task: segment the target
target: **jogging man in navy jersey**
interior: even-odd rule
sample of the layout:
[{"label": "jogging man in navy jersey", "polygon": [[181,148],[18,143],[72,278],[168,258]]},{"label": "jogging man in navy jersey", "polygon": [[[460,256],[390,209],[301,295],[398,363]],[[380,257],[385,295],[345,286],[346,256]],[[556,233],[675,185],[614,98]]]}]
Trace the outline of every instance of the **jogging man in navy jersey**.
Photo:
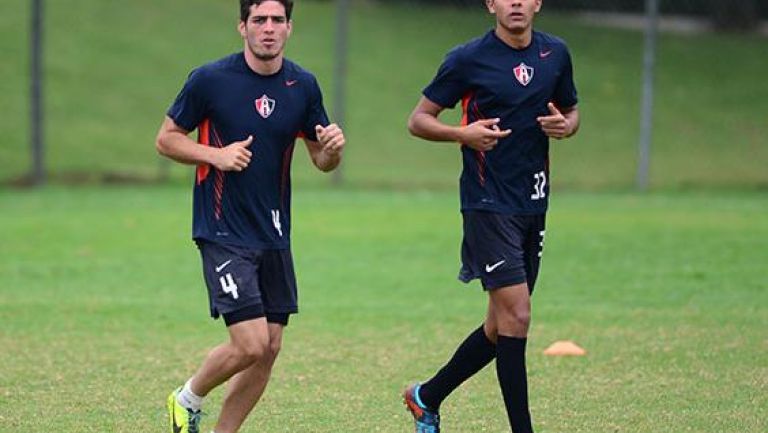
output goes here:
[{"label": "jogging man in navy jersey", "polygon": [[[211,390],[227,380],[229,384],[214,433],[232,433],[237,431],[264,391],[281,345],[283,328],[292,314],[297,312],[297,291],[290,245],[290,165],[296,137],[303,137],[314,165],[322,171],[331,171],[339,165],[345,140],[342,130],[328,121],[319,86],[314,76],[284,57],[284,47],[292,29],[292,0],[240,0],[240,20],[238,29],[244,41],[244,50],[194,70],[168,112],[157,137],[157,149],[163,155],[179,162],[198,165],[194,187],[193,236],[201,254],[212,318],[222,317],[229,331],[229,340],[211,350],[195,374],[181,387],[171,393],[168,400],[171,433],[199,433],[201,403]],[[196,128],[200,139],[196,142],[186,136]]]},{"label": "jogging man in navy jersey", "polygon": [[[498,380],[513,433],[529,433],[533,431],[529,412],[525,352],[531,312],[530,299],[537,277],[544,239],[549,183],[548,138],[562,139],[573,135],[580,124],[570,55],[563,41],[553,36],[533,30],[533,20],[543,0],[485,0],[488,11],[496,16],[496,27],[486,34],[454,49],[449,53],[409,119],[410,133],[428,140],[460,143],[463,159],[460,190],[464,237],[461,251],[462,265],[459,277],[464,283],[479,278],[489,300],[484,323],[467,337],[449,361],[428,381],[408,387],[404,392],[405,403],[414,417],[417,433],[436,433],[440,431],[439,408],[444,399],[463,382],[495,359]],[[460,101],[464,112],[461,126],[448,125],[439,120],[439,113]]]}]

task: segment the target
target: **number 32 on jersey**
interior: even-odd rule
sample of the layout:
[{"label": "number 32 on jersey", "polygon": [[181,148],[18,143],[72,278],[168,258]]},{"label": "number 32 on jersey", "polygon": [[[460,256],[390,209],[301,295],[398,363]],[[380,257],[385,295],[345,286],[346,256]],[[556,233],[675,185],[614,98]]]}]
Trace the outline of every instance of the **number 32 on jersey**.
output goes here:
[{"label": "number 32 on jersey", "polygon": [[531,200],[538,200],[542,199],[546,197],[546,193],[545,189],[547,182],[546,171],[541,171],[534,174],[535,185],[534,186],[534,191],[531,195]]}]

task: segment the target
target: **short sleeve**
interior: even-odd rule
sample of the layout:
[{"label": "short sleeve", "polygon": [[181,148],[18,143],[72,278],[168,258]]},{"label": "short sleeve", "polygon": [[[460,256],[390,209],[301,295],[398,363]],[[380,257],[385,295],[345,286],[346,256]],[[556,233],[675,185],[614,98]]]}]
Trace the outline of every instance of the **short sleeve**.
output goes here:
[{"label": "short sleeve", "polygon": [[313,76],[307,86],[307,94],[308,102],[306,118],[301,132],[304,137],[311,141],[317,141],[315,126],[319,124],[324,127],[330,124],[323,102],[322,92],[315,78]]},{"label": "short sleeve", "polygon": [[461,47],[457,47],[447,54],[436,75],[430,84],[423,90],[423,95],[433,102],[445,108],[453,108],[456,104],[465,94],[468,86],[467,81],[464,76],[461,59]]},{"label": "short sleeve", "polygon": [[168,116],[173,119],[176,124],[188,131],[193,131],[205,119],[207,111],[207,104],[204,91],[204,86],[203,73],[198,69],[191,73],[182,89],[167,112]]},{"label": "short sleeve", "polygon": [[570,54],[566,48],[561,74],[555,90],[554,101],[560,107],[572,107],[576,105],[578,101],[577,92],[573,79],[573,68]]}]

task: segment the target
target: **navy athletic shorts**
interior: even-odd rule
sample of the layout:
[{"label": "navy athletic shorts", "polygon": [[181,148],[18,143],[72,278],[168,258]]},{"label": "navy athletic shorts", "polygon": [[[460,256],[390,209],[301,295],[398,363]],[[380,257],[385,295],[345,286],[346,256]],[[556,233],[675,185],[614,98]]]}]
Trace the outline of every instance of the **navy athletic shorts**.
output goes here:
[{"label": "navy athletic shorts", "polygon": [[526,283],[532,294],[538,274],[544,241],[546,215],[505,215],[482,211],[463,211],[463,224],[464,236],[461,250],[462,266],[458,279],[466,283],[479,278],[485,291]]},{"label": "navy athletic shorts", "polygon": [[292,258],[291,250],[257,250],[199,240],[197,244],[202,258],[204,276],[208,290],[211,316],[215,319],[222,315],[227,326],[244,321],[266,316],[268,322],[287,325],[289,315],[298,312],[297,301],[297,287]]}]

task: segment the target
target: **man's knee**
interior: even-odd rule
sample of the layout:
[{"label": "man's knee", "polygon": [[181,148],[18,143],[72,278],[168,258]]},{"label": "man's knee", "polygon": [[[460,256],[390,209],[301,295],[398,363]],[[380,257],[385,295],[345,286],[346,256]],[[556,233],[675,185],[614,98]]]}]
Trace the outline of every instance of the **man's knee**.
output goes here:
[{"label": "man's knee", "polygon": [[529,327],[531,319],[531,314],[530,309],[526,308],[517,308],[512,310],[509,314],[505,315],[505,319],[506,319],[508,323],[512,323],[519,327],[523,327],[526,329]]},{"label": "man's knee", "polygon": [[267,356],[269,357],[273,360],[277,357],[281,349],[282,343],[281,339],[277,338],[273,339],[271,339],[268,346]]},{"label": "man's knee", "polygon": [[282,344],[282,340],[284,324],[282,323],[269,323],[269,341],[267,349],[268,350],[267,355],[273,362],[281,350]]},{"label": "man's knee", "polygon": [[530,298],[527,285],[524,283],[518,285],[510,286],[498,289],[490,293],[492,313],[496,320],[497,330],[498,334],[509,336],[523,336],[527,335],[531,319],[531,311]]},{"label": "man's knee", "polygon": [[496,344],[498,333],[498,325],[496,317],[487,317],[483,325],[483,330],[486,338],[494,344]]},{"label": "man's knee", "polygon": [[529,304],[517,305],[508,308],[497,309],[497,325],[498,333],[505,335],[520,336],[527,334],[531,319],[531,312]]},{"label": "man's knee", "polygon": [[234,346],[237,352],[237,356],[241,365],[249,365],[260,361],[269,355],[270,350],[270,345],[267,341],[253,340],[246,343],[238,344]]},{"label": "man's knee", "polygon": [[246,366],[254,363],[263,361],[269,354],[270,350],[270,342],[269,335],[265,332],[253,332],[249,333],[244,333],[233,339],[232,343],[237,353],[239,364]]}]

